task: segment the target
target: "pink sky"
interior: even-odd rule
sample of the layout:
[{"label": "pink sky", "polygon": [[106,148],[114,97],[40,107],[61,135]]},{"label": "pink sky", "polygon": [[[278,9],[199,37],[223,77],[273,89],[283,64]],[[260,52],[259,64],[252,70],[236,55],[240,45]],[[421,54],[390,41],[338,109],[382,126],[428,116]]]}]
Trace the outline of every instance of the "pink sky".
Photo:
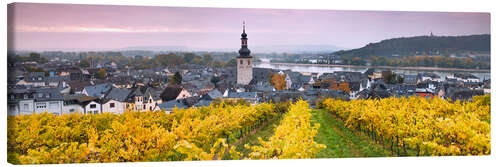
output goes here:
[{"label": "pink sky", "polygon": [[239,48],[239,41],[243,20],[245,20],[249,39],[249,47],[271,45],[333,45],[349,48],[356,48],[364,46],[368,43],[390,38],[427,35],[432,31],[436,35],[457,35],[490,34],[490,14],[486,13],[415,12],[358,11],[318,10],[250,9],[224,8],[199,8],[165,7],[85,5],[20,3],[10,4],[8,14],[9,48],[19,50],[43,50],[60,49],[65,50],[114,49],[132,46],[160,46],[177,45],[200,48]]}]

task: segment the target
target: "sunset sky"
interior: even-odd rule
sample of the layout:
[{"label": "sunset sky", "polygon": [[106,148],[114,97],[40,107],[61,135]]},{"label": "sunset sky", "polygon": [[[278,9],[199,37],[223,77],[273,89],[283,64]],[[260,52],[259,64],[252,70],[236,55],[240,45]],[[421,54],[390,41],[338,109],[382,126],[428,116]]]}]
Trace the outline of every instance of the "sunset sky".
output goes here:
[{"label": "sunset sky", "polygon": [[113,6],[17,3],[9,6],[9,49],[24,50],[89,50],[116,49],[133,46],[184,46],[200,48],[231,48],[238,49],[243,20],[245,20],[249,42],[249,47],[255,46],[278,45],[334,45],[347,48],[358,48],[370,43],[390,38],[428,35],[431,31],[436,35],[457,35],[490,34],[490,15],[486,13],[414,12],[360,11],[314,10],[252,9],[222,8],[147,7],[141,6]]}]

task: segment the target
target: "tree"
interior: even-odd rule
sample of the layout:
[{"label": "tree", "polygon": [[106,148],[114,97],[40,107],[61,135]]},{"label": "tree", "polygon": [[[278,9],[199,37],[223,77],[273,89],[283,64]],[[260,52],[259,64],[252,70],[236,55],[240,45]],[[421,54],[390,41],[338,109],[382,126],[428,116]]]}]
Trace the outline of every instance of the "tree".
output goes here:
[{"label": "tree", "polygon": [[209,81],[212,83],[215,85],[216,85],[216,83],[220,81],[220,78],[216,76],[212,76],[211,80]]},{"label": "tree", "polygon": [[178,65],[183,63],[184,62],[183,58],[172,53],[168,53],[170,54],[160,54],[155,56],[154,61],[159,63],[163,65]]},{"label": "tree", "polygon": [[273,85],[276,90],[281,90],[286,89],[286,84],[285,77],[286,79],[286,74],[281,75],[277,73],[273,73],[275,74],[272,74],[271,81],[270,81],[272,85]]},{"label": "tree", "polygon": [[211,63],[213,61],[213,57],[209,54],[204,54],[202,59],[202,63],[206,65],[207,64]]},{"label": "tree", "polygon": [[29,59],[32,61],[36,61],[40,60],[40,54],[38,53],[29,53]]},{"label": "tree", "polygon": [[237,65],[237,60],[233,58],[234,59],[231,59],[227,62],[225,66],[228,67],[236,67]]},{"label": "tree", "polygon": [[184,62],[189,63],[191,63],[193,59],[194,59],[196,55],[193,53],[188,53],[184,54],[183,58]]},{"label": "tree", "polygon": [[96,75],[98,75],[96,77],[100,79],[105,79],[107,75],[107,71],[103,68],[99,69],[99,70]]},{"label": "tree", "polygon": [[47,62],[49,61],[45,58],[41,57],[39,53],[29,53],[29,58],[28,56],[29,61],[34,61],[42,64]]},{"label": "tree", "polygon": [[384,77],[382,78],[385,83],[390,84],[403,83],[403,79],[404,80],[400,75],[399,77],[396,73],[392,73],[389,75],[382,76]]},{"label": "tree", "polygon": [[27,65],[26,64],[25,69],[27,72],[44,72],[45,74],[45,76],[49,76],[49,72],[44,69],[40,67],[34,67]]},{"label": "tree", "polygon": [[86,59],[84,59],[80,61],[79,66],[82,67],[90,67],[90,62]]},{"label": "tree", "polygon": [[347,93],[350,93],[350,87],[348,82],[339,82],[329,79],[326,81],[329,82],[329,87],[327,88],[334,90],[341,90]]},{"label": "tree", "polygon": [[182,82],[182,77],[180,73],[178,72],[177,72],[171,77],[170,82],[171,84],[176,85],[180,85]]}]

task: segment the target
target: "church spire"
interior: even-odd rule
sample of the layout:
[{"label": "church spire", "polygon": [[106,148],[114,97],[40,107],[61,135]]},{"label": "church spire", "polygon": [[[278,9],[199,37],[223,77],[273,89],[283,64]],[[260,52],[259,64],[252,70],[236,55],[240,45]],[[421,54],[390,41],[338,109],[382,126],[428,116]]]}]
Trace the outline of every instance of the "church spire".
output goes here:
[{"label": "church spire", "polygon": [[249,49],[248,50],[248,45],[247,41],[248,41],[247,35],[245,31],[245,21],[243,21],[243,33],[241,35],[241,47],[239,51],[239,54],[241,54],[237,57],[244,57],[251,58],[250,53],[251,53]]}]

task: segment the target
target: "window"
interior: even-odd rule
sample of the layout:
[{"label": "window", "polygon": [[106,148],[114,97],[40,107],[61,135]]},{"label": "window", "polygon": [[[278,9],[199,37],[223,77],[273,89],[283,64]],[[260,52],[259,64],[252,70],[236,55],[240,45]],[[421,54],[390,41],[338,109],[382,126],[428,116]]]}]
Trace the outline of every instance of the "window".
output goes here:
[{"label": "window", "polygon": [[16,96],[12,95],[10,97],[11,99],[15,99],[13,98]]},{"label": "window", "polygon": [[37,103],[36,106],[36,108],[41,109],[47,108],[46,107],[46,103]]},{"label": "window", "polygon": [[96,104],[92,104],[91,103],[90,108],[96,108]]},{"label": "window", "polygon": [[97,109],[95,112],[94,110],[94,114],[98,114],[98,113]]},{"label": "window", "polygon": [[250,65],[251,61],[249,59],[248,61],[248,65]]},{"label": "window", "polygon": [[115,103],[110,103],[110,108],[114,108],[115,107]]},{"label": "window", "polygon": [[75,109],[70,109],[69,112],[71,113],[75,112]]},{"label": "window", "polygon": [[244,64],[243,63],[243,60],[240,60],[240,65]]},{"label": "window", "polygon": [[151,105],[149,110],[152,111],[152,108]]},{"label": "window", "polygon": [[44,97],[43,96],[43,93],[39,93],[38,96],[40,98]]},{"label": "window", "polygon": [[150,103],[152,103],[152,99],[150,97],[149,102]]},{"label": "window", "polygon": [[28,99],[28,95],[26,94],[24,94],[24,99]]},{"label": "window", "polygon": [[24,109],[25,110],[29,110],[29,104],[25,104],[23,105]]},{"label": "window", "polygon": [[146,105],[143,105],[143,109],[146,109]]}]

